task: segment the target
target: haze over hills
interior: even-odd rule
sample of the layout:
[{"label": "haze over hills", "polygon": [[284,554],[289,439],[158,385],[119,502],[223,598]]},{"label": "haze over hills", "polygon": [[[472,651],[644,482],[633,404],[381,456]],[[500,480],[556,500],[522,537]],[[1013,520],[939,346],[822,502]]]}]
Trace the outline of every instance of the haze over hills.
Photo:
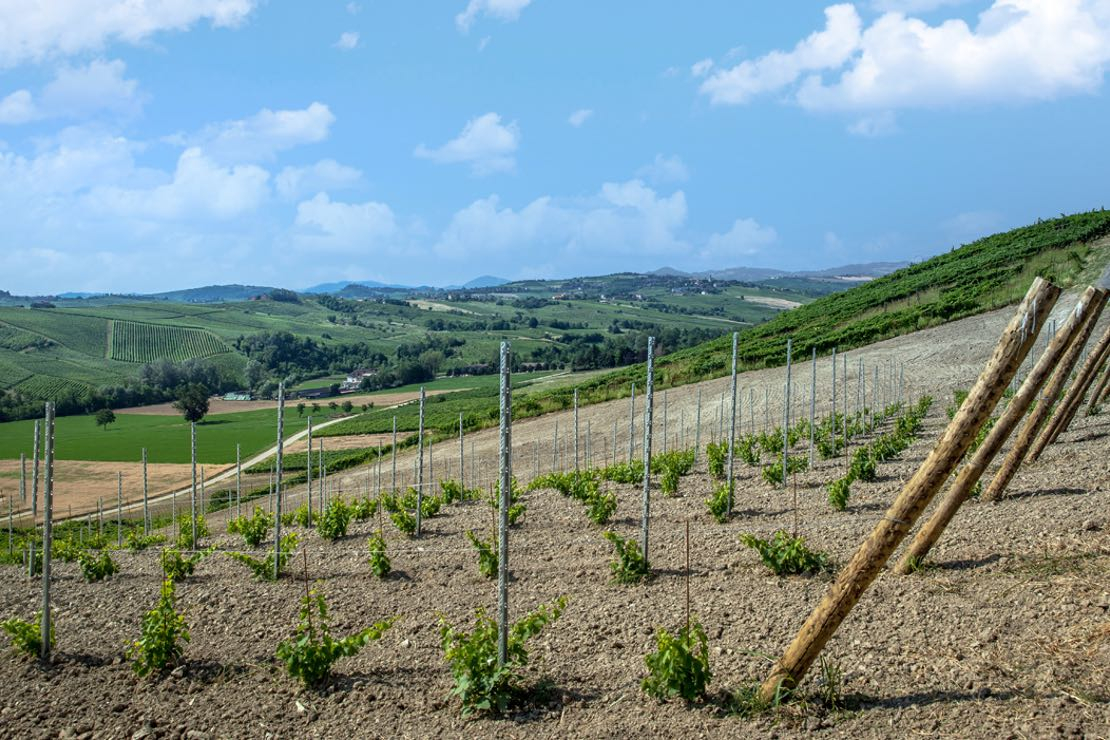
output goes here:
[{"label": "haze over hills", "polygon": [[[909,264],[905,262],[875,262],[846,265],[811,271],[793,271],[739,266],[698,272],[685,272],[667,266],[644,274],[648,276],[752,282],[782,278],[803,278],[820,279],[843,278],[872,278],[886,275]],[[122,302],[133,300],[152,300],[191,303],[213,303],[249,300],[276,290],[284,286],[219,284],[152,293],[137,293],[117,294],[86,292],[63,292],[38,296],[19,296],[0,290],[0,301],[9,303],[39,299],[77,300],[90,299],[117,298]],[[355,299],[373,297],[385,292],[405,291],[422,292],[495,288],[520,282],[490,275],[482,275],[464,283],[441,286],[392,284],[371,280],[330,281],[299,289],[298,293],[311,295],[332,294]],[[552,279],[552,282],[565,282],[565,279]],[[548,282],[543,279],[529,282]]]}]

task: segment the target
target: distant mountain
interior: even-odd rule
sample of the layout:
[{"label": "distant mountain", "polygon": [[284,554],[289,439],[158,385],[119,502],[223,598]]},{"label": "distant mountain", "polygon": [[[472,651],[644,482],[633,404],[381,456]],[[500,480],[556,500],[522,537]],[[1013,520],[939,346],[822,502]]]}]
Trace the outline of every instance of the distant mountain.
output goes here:
[{"label": "distant mountain", "polygon": [[143,297],[174,302],[202,303],[243,301],[259,295],[268,293],[276,289],[272,287],[231,284],[229,285],[214,285],[152,294],[148,294]]},{"label": "distant mountain", "polygon": [[788,276],[788,272],[781,270],[766,268],[741,267],[737,267],[693,273],[691,277],[708,278],[723,280],[730,280],[746,282],[754,282],[774,278]]},{"label": "distant mountain", "polygon": [[909,265],[909,262],[872,262],[846,265],[818,270],[789,271],[770,268],[759,268],[742,266],[688,273],[669,267],[664,267],[647,274],[658,276],[673,277],[708,278],[720,280],[731,280],[745,282],[753,282],[786,277],[825,278],[862,277],[870,278],[881,277]]},{"label": "distant mountain", "polygon": [[489,275],[482,275],[463,284],[461,287],[465,289],[478,289],[496,287],[507,284],[511,281],[498,277]]},{"label": "distant mountain", "polygon": [[81,292],[65,292],[57,295],[56,297],[60,299],[83,299],[103,296],[109,294],[103,293]]},{"label": "distant mountain", "polygon": [[653,271],[646,273],[653,276],[670,277],[688,277],[692,274],[666,266]]},{"label": "distant mountain", "polygon": [[323,283],[310,287],[304,289],[298,292],[310,294],[339,293],[349,286],[360,286],[368,288],[403,288],[408,286],[396,285],[392,285],[370,280],[350,280],[346,281],[342,281]]},{"label": "distant mountain", "polygon": [[872,278],[884,276],[910,265],[910,262],[870,262],[872,263],[851,264],[822,270],[793,273],[797,276],[814,277],[868,277]]}]

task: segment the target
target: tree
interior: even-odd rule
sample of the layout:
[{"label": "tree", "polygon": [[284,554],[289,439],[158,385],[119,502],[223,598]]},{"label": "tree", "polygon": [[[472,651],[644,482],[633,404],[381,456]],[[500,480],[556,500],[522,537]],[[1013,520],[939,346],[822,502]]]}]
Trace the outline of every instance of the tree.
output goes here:
[{"label": "tree", "polygon": [[208,389],[201,384],[191,383],[181,387],[178,393],[177,399],[173,404],[174,408],[183,413],[185,420],[191,422],[200,422],[208,412],[209,406]]},{"label": "tree", "polygon": [[342,410],[346,413],[350,413],[353,408],[353,404],[349,399],[345,399],[342,404]]},{"label": "tree", "polygon": [[96,412],[95,419],[97,425],[106,428],[110,424],[116,422],[116,416],[112,410],[108,408],[102,408]]},{"label": "tree", "polygon": [[303,416],[306,406],[305,402],[299,402],[296,407],[299,416]]}]

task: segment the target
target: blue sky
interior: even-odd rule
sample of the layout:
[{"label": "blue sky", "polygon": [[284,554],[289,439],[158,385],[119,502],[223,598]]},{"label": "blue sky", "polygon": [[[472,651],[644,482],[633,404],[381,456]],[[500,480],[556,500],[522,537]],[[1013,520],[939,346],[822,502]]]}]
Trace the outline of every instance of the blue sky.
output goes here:
[{"label": "blue sky", "polygon": [[368,279],[415,284],[455,284],[485,273],[516,279],[673,267],[690,270],[746,265],[806,269],[858,261],[920,259],[989,233],[1057,214],[1108,206],[1105,70],[1110,60],[1110,0],[875,0],[844,4],[740,2],[580,2],[576,0],[438,0],[434,2],[294,2],[290,0],[55,0],[34,5],[0,3],[0,288],[22,294],[71,290],[144,292],[228,282],[304,287],[325,280]]}]

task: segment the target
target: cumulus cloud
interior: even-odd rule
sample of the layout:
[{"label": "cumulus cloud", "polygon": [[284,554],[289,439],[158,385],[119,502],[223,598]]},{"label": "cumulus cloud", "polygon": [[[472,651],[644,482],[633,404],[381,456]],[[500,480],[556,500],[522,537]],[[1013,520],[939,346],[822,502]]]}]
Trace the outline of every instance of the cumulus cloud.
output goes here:
[{"label": "cumulus cloud", "polygon": [[713,68],[714,64],[713,59],[705,58],[691,65],[690,72],[693,77],[704,77]]},{"label": "cumulus cloud", "polygon": [[390,248],[399,231],[392,209],[387,204],[371,201],[360,203],[348,203],[331,200],[327,193],[318,193],[312,199],[298,204],[295,222],[300,229],[294,238],[300,246],[321,250],[362,252],[369,255],[377,251]]},{"label": "cumulus cloud", "polygon": [[504,22],[509,22],[517,20],[522,10],[530,4],[531,0],[469,0],[467,7],[454,18],[460,32],[467,33],[480,15],[492,17]]},{"label": "cumulus cloud", "polygon": [[331,159],[323,159],[310,166],[300,167],[287,166],[280,171],[275,178],[275,184],[278,194],[285,199],[296,199],[307,194],[353,187],[362,181],[362,173],[357,169],[343,165]]},{"label": "cumulus cloud", "polygon": [[497,195],[475,201],[455,214],[435,245],[436,254],[446,258],[464,259],[479,255],[501,255],[517,257],[525,247],[532,253],[540,251],[552,257],[588,254],[595,260],[688,251],[676,232],[684,225],[687,214],[685,195],[680,191],[663,197],[638,179],[617,183],[604,183],[597,195],[585,199],[559,200],[549,196],[537,198],[518,210],[502,206]]},{"label": "cumulus cloud", "polygon": [[731,227],[726,233],[713,233],[699,254],[702,259],[720,264],[734,258],[754,255],[778,241],[777,231],[772,227],[760,225],[756,220],[750,218],[736,219]]},{"label": "cumulus cloud", "polygon": [[577,128],[582,126],[594,113],[592,109],[583,108],[575,111],[568,117],[568,123],[572,126]]},{"label": "cumulus cloud", "polygon": [[171,181],[151,188],[137,189],[114,186],[94,188],[87,196],[87,203],[95,211],[131,218],[158,220],[181,220],[199,218],[229,220],[257,209],[269,195],[269,172],[255,165],[238,165],[231,167],[223,167],[208,157],[197,147],[187,149],[180,155]]},{"label": "cumulus cloud", "polygon": [[101,49],[112,41],[139,43],[162,31],[179,31],[187,29],[205,19],[214,27],[235,27],[245,20],[255,5],[254,0],[146,0],[142,2],[131,0],[52,0],[48,2],[0,2],[0,68]]},{"label": "cumulus cloud", "polygon": [[200,147],[207,154],[222,162],[254,162],[272,159],[276,153],[302,145],[319,142],[327,138],[335,118],[326,104],[314,102],[304,109],[278,110],[263,109],[251,117],[209,125],[197,134],[171,137],[171,143]]},{"label": "cumulus cloud", "polygon": [[360,39],[360,33],[352,30],[347,32],[343,32],[333,46],[341,50],[353,50],[359,45]]},{"label": "cumulus cloud", "polygon": [[123,115],[132,115],[140,110],[142,102],[135,79],[125,79],[126,65],[120,60],[95,60],[86,65],[77,67],[63,66],[58,69],[53,80],[48,83],[37,98],[29,90],[19,90],[10,94],[0,101],[0,124],[19,124],[46,118],[62,117],[77,118],[87,117],[103,111]]},{"label": "cumulus cloud", "polygon": [[468,121],[459,135],[438,148],[430,149],[421,144],[414,151],[415,156],[443,164],[464,163],[470,166],[474,174],[479,175],[512,171],[515,167],[514,154],[518,147],[520,139],[519,127],[515,121],[503,125],[499,114],[490,112]]},{"label": "cumulus cloud", "polygon": [[879,111],[969,103],[1034,101],[1093,91],[1101,84],[1110,55],[1110,5],[1103,0],[996,0],[980,14],[974,27],[957,18],[933,25],[900,12],[886,12],[864,29],[855,8],[847,3],[826,8],[826,26],[789,51],[777,51],[712,74],[699,88],[715,104],[743,104],[760,94],[786,91],[801,107],[822,111]]},{"label": "cumulus cloud", "polygon": [[680,183],[689,179],[689,170],[683,161],[678,155],[666,156],[660,153],[655,155],[654,161],[638,169],[635,175],[649,180],[655,184]]}]

